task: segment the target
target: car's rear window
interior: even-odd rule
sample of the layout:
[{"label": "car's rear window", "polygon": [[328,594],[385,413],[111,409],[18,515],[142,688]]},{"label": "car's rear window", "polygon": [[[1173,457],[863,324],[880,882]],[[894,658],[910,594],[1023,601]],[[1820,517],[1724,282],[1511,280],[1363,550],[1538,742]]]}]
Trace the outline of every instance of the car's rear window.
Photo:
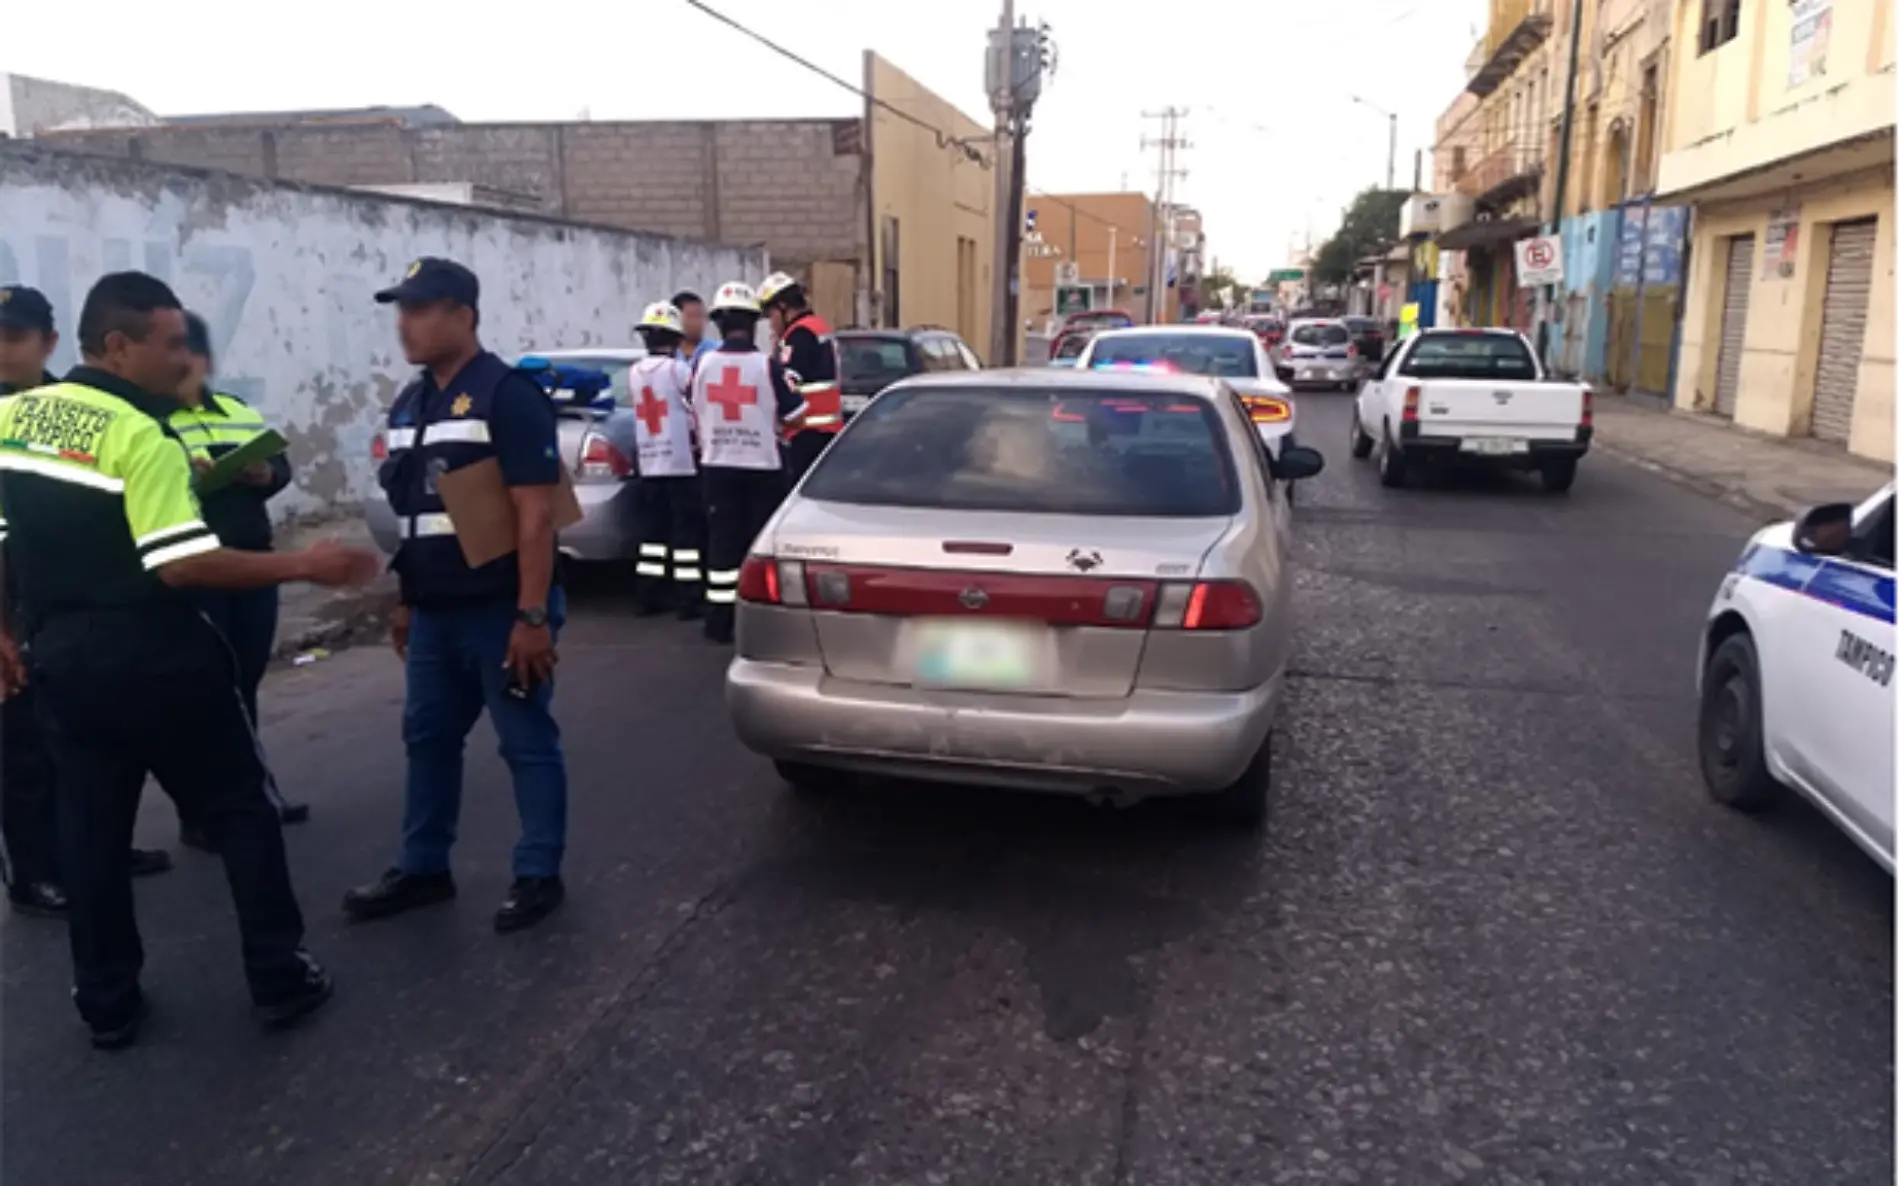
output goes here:
[{"label": "car's rear window", "polygon": [[1512,333],[1470,333],[1428,334],[1420,337],[1400,370],[1401,375],[1418,378],[1535,380],[1537,372],[1534,358],[1522,340]]},{"label": "car's rear window", "polygon": [[1222,424],[1209,400],[1164,394],[1026,388],[1002,389],[959,386],[951,388],[916,387],[889,391],[860,415],[823,455],[801,488],[801,497],[836,503],[978,511],[1116,516],[1206,517],[1236,514],[1240,506],[1236,471]]},{"label": "car's rear window", "polygon": [[1350,341],[1350,333],[1344,325],[1336,323],[1299,325],[1291,331],[1290,340],[1294,345],[1318,347],[1344,345]]},{"label": "car's rear window", "polygon": [[1072,315],[1065,325],[1064,329],[1095,329],[1128,327],[1134,324],[1132,318],[1124,313],[1106,311]]},{"label": "car's rear window", "polygon": [[1075,333],[1063,337],[1054,357],[1061,359],[1078,358],[1084,351],[1092,338],[1088,334]]},{"label": "car's rear window", "polygon": [[905,340],[890,338],[847,338],[839,341],[842,366],[842,378],[846,380],[901,378],[911,369]]},{"label": "car's rear window", "polygon": [[1192,374],[1225,377],[1258,377],[1255,342],[1248,337],[1213,334],[1174,334],[1159,333],[1119,334],[1098,338],[1089,359],[1092,367],[1123,365],[1148,366]]}]

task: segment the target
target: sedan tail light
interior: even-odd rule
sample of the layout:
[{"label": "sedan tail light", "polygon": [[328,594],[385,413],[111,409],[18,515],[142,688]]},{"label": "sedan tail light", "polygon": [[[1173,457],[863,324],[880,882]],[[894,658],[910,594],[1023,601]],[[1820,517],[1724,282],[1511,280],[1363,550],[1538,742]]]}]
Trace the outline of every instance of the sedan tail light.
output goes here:
[{"label": "sedan tail light", "polygon": [[583,440],[580,461],[576,469],[577,478],[609,478],[624,479],[632,476],[633,468],[627,457],[604,436],[590,431]]},{"label": "sedan tail light", "polygon": [[804,566],[802,562],[752,554],[742,564],[737,592],[740,600],[760,604],[800,607],[808,604]]},{"label": "sedan tail light", "polygon": [[1217,580],[1204,582],[1166,584],[1161,590],[1154,622],[1156,628],[1171,628],[1192,631],[1249,629],[1263,620],[1263,608],[1258,594],[1249,583],[1239,580]]}]

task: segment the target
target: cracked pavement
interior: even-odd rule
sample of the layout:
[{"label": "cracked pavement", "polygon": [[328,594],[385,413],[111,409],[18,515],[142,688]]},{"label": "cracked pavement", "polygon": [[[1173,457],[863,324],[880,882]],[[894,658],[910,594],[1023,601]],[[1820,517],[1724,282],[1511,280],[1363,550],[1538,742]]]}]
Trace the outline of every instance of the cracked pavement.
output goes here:
[{"label": "cracked pavement", "polygon": [[[308,1028],[268,1037],[248,1027],[229,903],[216,862],[182,851],[177,872],[138,885],[156,1016],[143,1045],[117,1058],[91,1053],[71,1012],[61,927],[13,917],[2,923],[0,1178],[7,1186],[664,1183],[825,1186],[1242,1183],[1577,1183],[1634,1186],[1890,1182],[1893,1177],[1893,883],[1805,806],[1743,819],[1704,799],[1692,754],[1694,637],[1716,583],[1753,526],[1749,517],[1612,456],[1590,456],[1571,496],[1550,499],[1527,480],[1472,480],[1392,493],[1345,453],[1346,397],[1302,397],[1300,437],[1326,451],[1330,467],[1299,496],[1296,677],[1278,740],[1274,817],[1263,838],[1221,833],[1177,803],[1109,813],[1064,800],[885,785],[806,803],[732,740],[721,698],[722,657],[677,623],[634,621],[612,587],[583,589],[564,646],[559,700],[574,779],[567,908],[538,931],[497,938],[487,918],[505,886],[514,809],[485,725],[472,741],[456,903],[377,925],[346,926],[337,898],[388,863],[400,804],[399,666],[376,646],[276,674],[266,686],[267,742],[285,781],[317,814],[288,838],[315,950],[339,977],[338,1001]],[[171,844],[171,806],[151,795],[140,838]]]}]

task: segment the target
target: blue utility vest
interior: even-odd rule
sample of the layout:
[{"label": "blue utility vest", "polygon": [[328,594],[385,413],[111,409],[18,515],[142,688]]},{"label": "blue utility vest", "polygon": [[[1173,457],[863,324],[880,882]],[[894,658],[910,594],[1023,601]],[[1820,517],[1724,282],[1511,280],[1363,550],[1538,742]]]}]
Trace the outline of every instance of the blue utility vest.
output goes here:
[{"label": "blue utility vest", "polygon": [[496,387],[513,369],[491,352],[483,351],[467,364],[446,389],[436,390],[427,372],[400,392],[389,412],[386,440],[389,455],[380,468],[379,480],[398,518],[402,539],[394,560],[405,603],[423,605],[480,600],[514,600],[518,593],[518,561],[512,553],[475,569],[467,564],[435,483],[439,475],[494,457],[488,418]]}]

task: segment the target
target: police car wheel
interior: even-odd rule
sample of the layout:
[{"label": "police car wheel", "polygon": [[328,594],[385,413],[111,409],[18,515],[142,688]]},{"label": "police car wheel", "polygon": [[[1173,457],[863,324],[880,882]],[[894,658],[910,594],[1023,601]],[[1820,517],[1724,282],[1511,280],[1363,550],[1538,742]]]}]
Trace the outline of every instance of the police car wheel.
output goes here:
[{"label": "police car wheel", "polygon": [[1727,637],[1710,656],[1704,671],[1698,721],[1698,758],[1709,796],[1726,805],[1741,810],[1758,810],[1776,803],[1783,791],[1769,771],[1764,753],[1759,668],[1752,637],[1744,631]]},{"label": "police car wheel", "polygon": [[812,796],[820,795],[838,788],[847,776],[820,766],[791,761],[777,760],[773,765],[780,778],[797,794]]},{"label": "police car wheel", "polygon": [[1233,783],[1210,796],[1206,805],[1211,816],[1221,824],[1242,829],[1256,829],[1264,825],[1269,813],[1271,778],[1271,755],[1273,738],[1270,733],[1248,766]]}]

